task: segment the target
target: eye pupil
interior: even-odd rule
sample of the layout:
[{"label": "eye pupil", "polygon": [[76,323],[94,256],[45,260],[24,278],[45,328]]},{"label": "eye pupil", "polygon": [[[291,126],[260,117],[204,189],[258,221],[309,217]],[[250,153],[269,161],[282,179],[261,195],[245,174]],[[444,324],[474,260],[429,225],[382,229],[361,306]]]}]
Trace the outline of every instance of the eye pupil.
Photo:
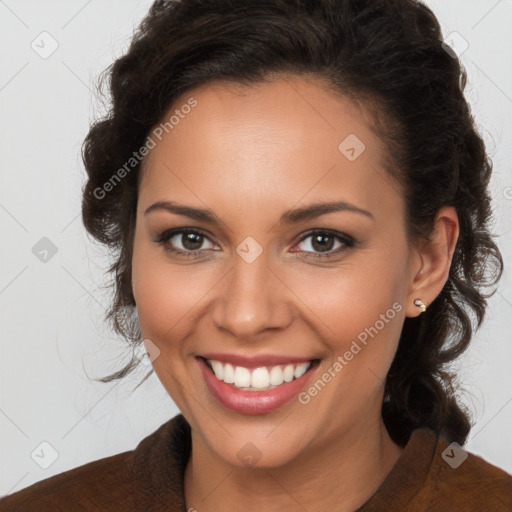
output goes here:
[{"label": "eye pupil", "polygon": [[186,233],[182,235],[182,241],[183,245],[186,249],[191,250],[191,251],[196,250],[201,247],[203,240],[202,241],[203,236],[199,234],[193,233]]},{"label": "eye pupil", "polygon": [[[329,235],[321,234],[317,235],[313,237],[312,245],[315,250],[324,251],[328,251],[332,249],[333,245],[333,237]],[[326,240],[330,240],[330,243],[325,243]]]}]

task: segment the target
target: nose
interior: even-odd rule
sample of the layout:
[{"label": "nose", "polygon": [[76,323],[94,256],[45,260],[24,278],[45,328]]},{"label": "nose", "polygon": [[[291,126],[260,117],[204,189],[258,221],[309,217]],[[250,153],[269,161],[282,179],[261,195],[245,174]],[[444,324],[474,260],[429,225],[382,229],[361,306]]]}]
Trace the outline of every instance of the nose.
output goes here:
[{"label": "nose", "polygon": [[227,331],[239,341],[252,341],[261,333],[271,329],[285,329],[290,323],[292,318],[291,307],[291,299],[293,295],[275,269],[271,268],[264,253],[250,264],[236,254],[234,258],[233,266],[216,289],[216,296],[214,301],[212,319],[218,329]]}]

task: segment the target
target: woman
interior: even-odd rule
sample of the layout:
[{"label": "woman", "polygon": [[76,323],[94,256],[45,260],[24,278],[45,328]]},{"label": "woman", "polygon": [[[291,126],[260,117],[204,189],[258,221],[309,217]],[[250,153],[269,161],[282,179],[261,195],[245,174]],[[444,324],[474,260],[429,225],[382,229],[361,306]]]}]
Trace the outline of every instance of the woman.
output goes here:
[{"label": "woman", "polygon": [[[512,510],[512,477],[462,448],[470,430],[470,420],[456,398],[456,383],[446,367],[466,349],[473,335],[469,309],[481,325],[487,304],[483,288],[495,285],[502,273],[502,257],[488,230],[492,207],[487,189],[492,168],[463,96],[465,76],[455,55],[444,48],[438,22],[429,9],[415,0],[294,0],[241,2],[230,0],[155,2],[128,50],[109,70],[113,107],[107,117],[93,125],[83,146],[88,179],[83,192],[83,220],[89,233],[115,251],[115,298],[108,317],[137,350],[143,342],[156,374],[182,413],[161,427],[131,451],[99,460],[50,478],[1,500],[2,510],[196,510],[200,512],[239,510],[369,511]],[[124,377],[140,362],[135,354],[130,364],[103,381]]]}]

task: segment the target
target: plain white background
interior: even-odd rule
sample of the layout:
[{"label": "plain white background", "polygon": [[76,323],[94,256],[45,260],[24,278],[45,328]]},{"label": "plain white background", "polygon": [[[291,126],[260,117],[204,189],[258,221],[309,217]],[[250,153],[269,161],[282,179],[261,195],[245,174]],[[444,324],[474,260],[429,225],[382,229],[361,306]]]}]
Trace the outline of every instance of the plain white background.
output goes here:
[{"label": "plain white background", "polygon": [[[129,357],[122,341],[113,336],[101,319],[111,296],[105,288],[108,253],[87,239],[80,217],[80,190],[85,178],[79,150],[93,117],[101,113],[93,85],[99,73],[126,49],[133,30],[150,6],[150,0],[66,0],[56,1],[0,0],[0,173],[1,267],[0,271],[1,365],[0,439],[2,458],[0,494],[8,494],[35,482],[93,460],[136,448],[137,443],[178,412],[155,375],[131,395],[131,391],[145,374],[144,368],[122,381],[102,385],[89,379],[110,373]],[[467,96],[496,168],[492,183],[495,217],[494,229],[507,267],[498,292],[490,301],[489,314],[460,365],[459,375],[467,391],[465,398],[476,422],[466,448],[512,473],[512,278],[507,266],[512,260],[512,33],[512,0],[431,0],[426,2],[440,18],[445,36],[457,31],[449,40],[460,50],[469,45],[461,56],[469,77]],[[51,240],[57,252],[46,263],[39,260],[32,249],[44,236]]]}]

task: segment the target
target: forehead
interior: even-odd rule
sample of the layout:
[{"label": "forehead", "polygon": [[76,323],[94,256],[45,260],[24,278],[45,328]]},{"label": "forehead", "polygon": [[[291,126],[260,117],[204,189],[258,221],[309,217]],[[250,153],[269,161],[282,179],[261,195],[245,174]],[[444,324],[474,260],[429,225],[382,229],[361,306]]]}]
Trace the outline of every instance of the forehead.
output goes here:
[{"label": "forehead", "polygon": [[341,199],[350,200],[366,210],[377,203],[384,209],[396,206],[401,197],[383,165],[387,148],[374,132],[368,117],[359,105],[315,81],[289,77],[247,86],[228,82],[206,84],[189,91],[176,100],[163,118],[158,137],[152,136],[156,144],[145,159],[139,194],[141,202],[173,199],[173,193],[198,205],[198,198],[215,211],[215,205],[235,204],[261,211],[281,205],[285,208],[300,201]]}]

